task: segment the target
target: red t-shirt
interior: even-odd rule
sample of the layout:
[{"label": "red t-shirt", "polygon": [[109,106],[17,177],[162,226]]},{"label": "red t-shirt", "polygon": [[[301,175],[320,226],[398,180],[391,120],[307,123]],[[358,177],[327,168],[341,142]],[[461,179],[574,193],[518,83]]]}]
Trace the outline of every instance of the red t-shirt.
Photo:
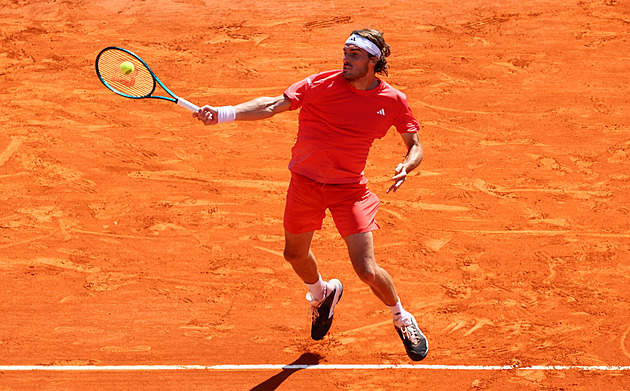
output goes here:
[{"label": "red t-shirt", "polygon": [[296,142],[292,149],[292,158],[289,165],[290,171],[306,176],[317,182],[330,184],[367,183],[364,172],[368,154],[374,140],[382,138],[392,125],[401,133],[415,133],[420,127],[412,113],[405,95],[381,80],[379,86],[367,91],[355,89],[342,75],[342,70],[337,70],[313,75],[289,87],[284,94],[291,102],[291,110],[301,108],[299,115],[299,128]]}]

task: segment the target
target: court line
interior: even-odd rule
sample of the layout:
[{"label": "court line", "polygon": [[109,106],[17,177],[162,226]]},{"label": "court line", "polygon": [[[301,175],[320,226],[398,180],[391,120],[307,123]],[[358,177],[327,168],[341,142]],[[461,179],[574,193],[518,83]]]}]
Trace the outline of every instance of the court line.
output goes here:
[{"label": "court line", "polygon": [[432,365],[410,364],[335,364],[307,365],[259,364],[249,365],[244,365],[113,365],[98,366],[86,365],[77,366],[67,365],[16,365],[0,366],[0,372],[56,371],[91,372],[111,372],[128,371],[132,372],[157,371],[238,371],[265,370],[375,370],[390,369],[423,370],[484,371],[504,371],[508,370],[521,371],[603,371],[607,372],[618,371],[630,371],[630,366],[590,366],[568,365],[539,365],[522,367],[503,365]]},{"label": "court line", "polygon": [[519,235],[542,236],[554,236],[565,235],[586,236],[608,238],[630,238],[630,232],[608,233],[592,231],[582,231],[560,230],[477,230],[441,229],[445,232],[458,232],[468,234],[491,235]]}]

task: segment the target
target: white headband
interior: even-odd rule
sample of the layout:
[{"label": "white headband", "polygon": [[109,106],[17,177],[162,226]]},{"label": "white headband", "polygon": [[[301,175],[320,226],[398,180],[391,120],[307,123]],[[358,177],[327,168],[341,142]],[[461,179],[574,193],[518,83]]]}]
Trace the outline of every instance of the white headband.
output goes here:
[{"label": "white headband", "polygon": [[349,37],[345,43],[347,45],[354,45],[359,47],[365,50],[369,53],[381,59],[381,50],[371,41],[355,34],[354,34]]}]

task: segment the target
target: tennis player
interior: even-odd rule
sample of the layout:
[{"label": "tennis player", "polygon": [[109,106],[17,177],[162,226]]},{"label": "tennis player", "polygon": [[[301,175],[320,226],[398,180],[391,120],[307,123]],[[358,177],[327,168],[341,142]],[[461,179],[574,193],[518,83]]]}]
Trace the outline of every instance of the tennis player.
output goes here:
[{"label": "tennis player", "polygon": [[300,109],[298,133],[289,165],[291,179],[287,194],[284,218],[285,238],[284,256],[308,288],[307,299],[311,306],[310,311],[312,321],[311,338],[321,340],[331,328],[334,308],[342,296],[343,286],[338,279],[322,280],[311,246],[314,231],[321,229],[325,211],[329,209],[337,228],[347,245],[351,262],[358,276],[392,312],[394,325],[411,360],[420,361],[428,354],[428,341],[419,328],[413,315],[403,309],[392,278],[375,260],[372,231],[379,228],[375,218],[379,205],[379,198],[368,189],[364,169],[373,140],[384,136],[393,125],[402,137],[407,149],[404,161],[395,167],[392,186],[386,191],[396,191],[405,181],[409,172],[419,165],[424,155],[418,135],[419,125],[412,113],[405,95],[377,77],[377,73],[387,74],[390,49],[381,32],[370,29],[354,30],[343,46],[343,69],[316,74],[294,84],[279,97],[262,97],[234,106],[203,106],[194,116],[208,126],[236,120],[241,121],[265,119],[285,111]]}]

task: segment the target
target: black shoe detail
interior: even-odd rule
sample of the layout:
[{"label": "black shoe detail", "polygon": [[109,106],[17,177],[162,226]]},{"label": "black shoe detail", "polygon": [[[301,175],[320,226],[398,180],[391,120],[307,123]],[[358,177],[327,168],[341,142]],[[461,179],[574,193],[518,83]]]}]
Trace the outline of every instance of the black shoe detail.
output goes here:
[{"label": "black shoe detail", "polygon": [[409,324],[400,327],[394,326],[405,347],[408,356],[414,361],[419,361],[425,358],[428,353],[428,341],[425,335],[420,330],[414,318]]},{"label": "black shoe detail", "polygon": [[[343,292],[343,287],[339,281],[337,280],[338,285],[335,287],[317,307],[313,306],[311,310],[312,323],[311,336],[313,340],[322,340],[331,327],[333,319],[333,309],[340,299]],[[328,283],[335,281],[336,280],[332,280]]]}]

